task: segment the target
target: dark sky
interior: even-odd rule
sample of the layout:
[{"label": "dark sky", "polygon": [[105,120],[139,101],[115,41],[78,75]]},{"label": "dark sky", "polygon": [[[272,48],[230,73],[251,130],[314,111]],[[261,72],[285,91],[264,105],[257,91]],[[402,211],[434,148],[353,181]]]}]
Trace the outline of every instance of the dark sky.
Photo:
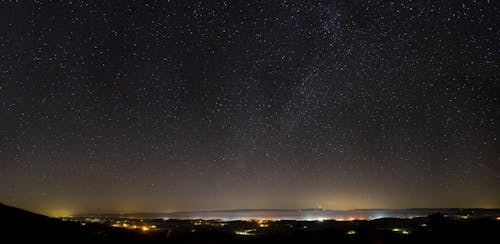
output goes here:
[{"label": "dark sky", "polygon": [[500,100],[500,7],[497,1],[267,1],[6,1],[0,5],[0,202],[52,215],[91,212],[169,211],[250,208],[303,208],[320,207],[332,209],[432,207],[500,207]]}]

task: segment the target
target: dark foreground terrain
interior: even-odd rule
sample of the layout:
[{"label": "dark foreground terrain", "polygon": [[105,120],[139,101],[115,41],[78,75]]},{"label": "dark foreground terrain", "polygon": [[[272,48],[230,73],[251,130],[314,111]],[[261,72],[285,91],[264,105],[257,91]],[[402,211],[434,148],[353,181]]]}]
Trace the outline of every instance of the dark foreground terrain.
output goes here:
[{"label": "dark foreground terrain", "polygon": [[263,220],[243,221],[174,220],[151,219],[147,220],[133,219],[87,219],[83,218],[69,219],[61,219],[51,218],[8,206],[0,204],[1,222],[1,243],[22,243],[26,242],[49,243],[226,243],[500,243],[500,222],[495,216],[478,218],[457,218],[445,217],[440,214],[436,214],[421,218],[403,219],[390,218],[367,221],[363,220],[343,221],[270,221]]}]

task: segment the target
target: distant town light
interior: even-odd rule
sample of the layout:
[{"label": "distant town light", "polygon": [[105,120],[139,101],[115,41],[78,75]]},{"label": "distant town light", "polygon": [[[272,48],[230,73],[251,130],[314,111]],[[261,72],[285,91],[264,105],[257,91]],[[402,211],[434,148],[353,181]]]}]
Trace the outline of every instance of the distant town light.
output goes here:
[{"label": "distant town light", "polygon": [[235,231],[235,234],[240,235],[248,236],[252,236],[255,235],[255,229],[251,229],[249,230]]},{"label": "distant town light", "polygon": [[146,226],[143,226],[142,229],[143,231],[147,231],[150,229]]},{"label": "distant town light", "polygon": [[348,235],[354,235],[358,233],[354,230],[350,230],[348,231],[347,232]]},{"label": "distant town light", "polygon": [[391,230],[394,232],[398,232],[402,234],[410,234],[410,231],[406,229],[394,228]]}]

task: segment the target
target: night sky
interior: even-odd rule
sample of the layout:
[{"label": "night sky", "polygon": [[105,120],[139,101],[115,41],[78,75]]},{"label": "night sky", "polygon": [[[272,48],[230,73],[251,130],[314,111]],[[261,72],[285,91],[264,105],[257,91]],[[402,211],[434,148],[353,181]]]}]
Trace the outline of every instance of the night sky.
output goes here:
[{"label": "night sky", "polygon": [[500,208],[500,4],[496,1],[381,1],[55,1],[9,1],[0,3],[0,202],[51,215],[98,212],[176,211],[253,208],[326,208],[331,209],[441,207],[475,207]]}]

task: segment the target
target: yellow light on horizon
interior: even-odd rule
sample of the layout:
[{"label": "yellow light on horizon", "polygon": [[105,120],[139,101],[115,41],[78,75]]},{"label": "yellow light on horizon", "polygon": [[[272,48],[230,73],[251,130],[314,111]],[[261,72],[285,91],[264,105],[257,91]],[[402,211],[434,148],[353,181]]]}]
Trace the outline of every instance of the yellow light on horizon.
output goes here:
[{"label": "yellow light on horizon", "polygon": [[54,209],[56,210],[51,210],[46,213],[48,216],[53,217],[71,217],[71,211],[70,211],[66,209]]},{"label": "yellow light on horizon", "polygon": [[143,226],[142,229],[142,231],[147,231],[150,229],[146,226]]}]

